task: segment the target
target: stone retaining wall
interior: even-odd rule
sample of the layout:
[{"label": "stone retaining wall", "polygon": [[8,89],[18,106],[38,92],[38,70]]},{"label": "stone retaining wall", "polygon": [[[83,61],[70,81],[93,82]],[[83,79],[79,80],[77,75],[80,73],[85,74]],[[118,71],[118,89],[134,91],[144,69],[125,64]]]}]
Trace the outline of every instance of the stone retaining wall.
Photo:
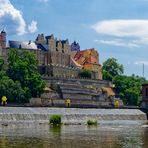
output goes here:
[{"label": "stone retaining wall", "polygon": [[66,108],[35,108],[11,107],[1,107],[0,110],[0,121],[1,123],[14,122],[31,122],[48,123],[49,121],[49,117],[54,114],[58,114],[62,116],[62,122],[68,124],[83,124],[87,122],[87,120],[92,119],[94,119],[98,121],[98,123],[105,122],[103,121],[110,122],[108,121],[113,122],[121,121],[119,122],[132,121],[138,121],[143,123],[147,122],[146,114],[139,110],[135,109],[86,109]]}]

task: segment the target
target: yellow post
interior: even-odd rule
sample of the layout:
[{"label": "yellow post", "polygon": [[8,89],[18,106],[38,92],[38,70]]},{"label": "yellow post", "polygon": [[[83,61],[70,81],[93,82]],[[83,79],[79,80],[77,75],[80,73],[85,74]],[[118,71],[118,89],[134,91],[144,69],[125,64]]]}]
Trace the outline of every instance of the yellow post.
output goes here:
[{"label": "yellow post", "polygon": [[1,100],[3,101],[1,103],[4,107],[7,103],[7,97],[5,96],[3,96]]},{"label": "yellow post", "polygon": [[72,100],[68,99],[66,101],[66,107],[70,107],[71,105],[71,101]]},{"label": "yellow post", "polygon": [[115,102],[115,108],[119,108],[119,101],[117,99]]}]

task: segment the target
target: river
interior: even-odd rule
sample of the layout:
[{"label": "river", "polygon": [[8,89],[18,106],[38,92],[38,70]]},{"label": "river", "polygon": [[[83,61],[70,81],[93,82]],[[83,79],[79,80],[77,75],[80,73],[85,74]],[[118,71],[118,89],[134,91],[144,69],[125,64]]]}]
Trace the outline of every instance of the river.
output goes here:
[{"label": "river", "polygon": [[88,127],[90,126],[84,125],[64,125],[60,128],[56,127],[56,128],[51,127],[47,124],[33,124],[27,123],[29,124],[13,124],[6,126],[0,126],[0,148],[148,148],[148,126],[146,125],[116,125],[110,124],[94,126]]}]

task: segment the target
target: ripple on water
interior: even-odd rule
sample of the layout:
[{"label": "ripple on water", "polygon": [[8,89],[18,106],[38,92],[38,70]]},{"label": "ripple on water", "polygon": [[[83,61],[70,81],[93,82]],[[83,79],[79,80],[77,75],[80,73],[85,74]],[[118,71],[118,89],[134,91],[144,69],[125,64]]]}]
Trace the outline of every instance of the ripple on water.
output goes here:
[{"label": "ripple on water", "polygon": [[82,147],[89,148],[91,147],[96,148],[109,148],[107,147],[114,148],[147,148],[148,144],[148,139],[147,141],[148,134],[148,130],[147,125],[139,126],[134,125],[136,126],[131,125],[127,126],[119,125],[121,126],[113,125],[102,125],[94,126],[90,127],[82,125],[73,126],[69,125],[70,126],[62,126],[60,129],[59,127],[53,128],[46,124],[35,124],[31,123],[33,124],[17,125],[9,125],[6,127],[0,127],[0,148],[9,148],[13,147],[18,148],[24,147],[25,148],[40,148],[44,147],[57,148],[76,148],[74,147],[84,148]]}]

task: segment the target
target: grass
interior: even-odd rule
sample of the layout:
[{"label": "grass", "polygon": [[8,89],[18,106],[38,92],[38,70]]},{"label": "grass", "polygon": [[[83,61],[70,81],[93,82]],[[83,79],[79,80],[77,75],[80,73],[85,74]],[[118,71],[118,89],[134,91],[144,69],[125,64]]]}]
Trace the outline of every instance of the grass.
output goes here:
[{"label": "grass", "polygon": [[87,125],[97,125],[97,120],[88,120],[87,123]]},{"label": "grass", "polygon": [[54,126],[58,126],[61,125],[61,115],[52,115],[51,117],[50,115],[49,122],[50,124]]}]

